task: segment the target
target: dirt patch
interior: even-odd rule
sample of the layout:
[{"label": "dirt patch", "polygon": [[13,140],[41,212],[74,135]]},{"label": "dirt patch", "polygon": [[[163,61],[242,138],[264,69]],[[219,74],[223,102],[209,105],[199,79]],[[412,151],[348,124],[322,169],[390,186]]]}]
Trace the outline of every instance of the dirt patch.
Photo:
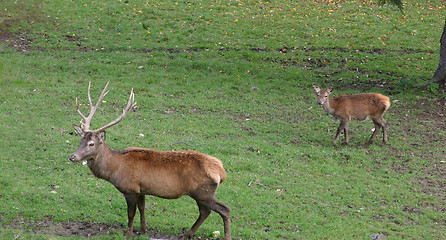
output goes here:
[{"label": "dirt patch", "polygon": [[15,48],[19,51],[27,51],[31,49],[29,45],[33,41],[27,37],[29,32],[32,28],[32,25],[35,23],[44,21],[46,18],[41,17],[42,13],[40,11],[40,5],[34,5],[29,1],[17,1],[13,4],[3,6],[8,9],[12,15],[0,14],[0,41],[6,42],[11,46]]},{"label": "dirt patch", "polygon": [[[79,237],[88,237],[106,235],[110,236],[116,234],[116,232],[120,232],[125,233],[126,229],[123,224],[109,224],[90,222],[78,222],[74,221],[66,222],[55,222],[50,218],[45,218],[47,219],[33,221],[22,219],[17,219],[8,224],[4,224],[3,227],[18,229],[28,232],[31,232],[37,234],[45,234],[66,237],[74,236]],[[188,230],[183,229],[181,233],[174,235],[169,235],[157,229],[148,229],[147,233],[143,234],[136,228],[134,228],[134,234],[149,237],[149,239],[167,239],[171,240],[184,239],[182,236]],[[204,239],[209,239],[202,234],[201,236],[197,235],[193,240]]]},{"label": "dirt patch", "polygon": [[[12,19],[5,15],[0,15],[0,41],[4,41],[6,42],[11,46],[15,48],[19,51],[26,51],[30,49],[29,44],[33,42],[28,38],[26,33],[14,32],[18,30],[13,27],[20,23],[20,21],[25,21],[24,19]],[[27,17],[26,21],[30,21]]]},{"label": "dirt patch", "polygon": [[55,222],[50,218],[46,218],[48,219],[37,221],[33,221],[21,219],[19,220],[14,220],[8,227],[16,229],[20,229],[31,232],[39,234],[48,234],[60,236],[71,236],[73,235],[83,237],[88,237],[96,235],[108,235],[111,229],[123,229],[123,227],[118,225],[108,224],[102,224],[90,222]]},{"label": "dirt patch", "polygon": [[6,19],[7,17],[6,15],[0,14],[0,41],[4,41],[11,38],[13,35],[12,33],[6,30],[7,29],[11,28],[11,26],[15,21],[16,20]]}]

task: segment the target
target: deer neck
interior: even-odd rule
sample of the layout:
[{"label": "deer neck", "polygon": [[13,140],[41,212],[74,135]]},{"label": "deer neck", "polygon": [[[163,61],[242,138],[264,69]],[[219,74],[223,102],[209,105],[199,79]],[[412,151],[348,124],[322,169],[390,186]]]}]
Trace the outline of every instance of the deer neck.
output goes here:
[{"label": "deer neck", "polygon": [[109,181],[109,180],[112,175],[116,170],[116,166],[117,164],[116,162],[118,158],[115,157],[115,151],[111,150],[105,142],[104,141],[100,148],[98,153],[95,158],[87,161],[87,164],[94,176]]},{"label": "deer neck", "polygon": [[336,101],[332,98],[329,95],[328,100],[329,101],[324,102],[323,107],[324,110],[328,113],[332,115],[334,115],[335,110],[334,107],[336,105]]}]

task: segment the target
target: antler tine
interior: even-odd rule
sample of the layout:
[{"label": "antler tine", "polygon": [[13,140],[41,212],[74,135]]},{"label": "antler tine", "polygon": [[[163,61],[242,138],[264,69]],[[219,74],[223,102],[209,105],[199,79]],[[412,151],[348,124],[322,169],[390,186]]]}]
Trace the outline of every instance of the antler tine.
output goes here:
[{"label": "antler tine", "polygon": [[92,103],[90,91],[91,87],[91,82],[89,82],[88,91],[88,97],[90,108],[90,112],[88,116],[89,117],[85,117],[79,109],[78,99],[76,97],[76,103],[77,111],[81,116],[85,122],[86,123],[81,123],[81,126],[83,130],[87,132],[91,132],[90,128],[90,124],[94,114],[96,111],[101,101],[105,96],[108,92],[106,90],[108,86],[109,82],[106,84],[95,106],[93,106],[93,103]]},{"label": "antler tine", "polygon": [[[100,103],[105,96],[108,92],[106,90],[108,86],[109,82],[108,81],[104,88],[100,96],[99,97],[97,102],[95,106],[92,105],[92,103],[90,95],[90,83],[92,82],[89,82],[89,88],[88,95],[89,93],[90,110],[91,108],[90,113],[87,119],[85,124],[86,126],[86,130],[91,131],[90,128],[90,124],[93,117]],[[88,119],[88,123],[87,121]]]},{"label": "antler tine", "polygon": [[[109,82],[108,81],[104,88],[100,96],[99,97],[97,102],[94,108],[95,108],[95,111],[99,105],[99,104],[104,97],[106,96],[104,95],[107,95],[109,91],[106,91],[106,90],[108,86]],[[90,100],[90,104],[92,107],[91,98]],[[94,115],[94,112],[93,113]]]},{"label": "antler tine", "polygon": [[[79,108],[78,99],[76,96],[76,105],[77,111],[81,116],[83,120],[84,121],[86,121],[87,118],[83,115]],[[81,126],[84,130],[84,123],[83,124],[81,120],[81,125],[83,126]]]},{"label": "antler tine", "polygon": [[90,80],[88,87],[88,97],[90,108],[93,106],[90,93],[91,86],[91,82]]},{"label": "antler tine", "polygon": [[127,114],[136,104],[136,102],[134,102],[134,96],[133,87],[131,91],[131,92],[127,105],[123,110],[123,113],[118,118],[106,125],[96,130],[92,131],[93,132],[98,132],[103,131],[108,128],[120,122]]}]

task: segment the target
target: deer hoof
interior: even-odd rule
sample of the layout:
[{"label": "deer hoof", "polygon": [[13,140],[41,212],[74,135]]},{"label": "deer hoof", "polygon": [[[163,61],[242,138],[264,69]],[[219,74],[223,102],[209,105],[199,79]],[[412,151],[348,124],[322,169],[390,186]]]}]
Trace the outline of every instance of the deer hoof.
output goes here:
[{"label": "deer hoof", "polygon": [[131,232],[127,232],[125,235],[126,240],[127,239],[133,237],[133,232],[129,233]]},{"label": "deer hoof", "polygon": [[192,239],[193,238],[195,234],[190,232],[190,231],[186,233],[182,236],[186,239]]}]

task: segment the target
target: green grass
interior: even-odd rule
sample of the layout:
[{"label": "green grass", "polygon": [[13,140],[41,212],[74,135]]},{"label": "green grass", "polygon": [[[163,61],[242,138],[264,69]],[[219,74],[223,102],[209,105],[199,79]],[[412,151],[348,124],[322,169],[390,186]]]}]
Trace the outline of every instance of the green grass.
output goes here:
[{"label": "green grass", "polygon": [[[217,198],[231,206],[233,239],[368,239],[373,233],[384,233],[392,239],[443,239],[445,226],[444,164],[446,132],[444,112],[438,104],[439,95],[434,86],[424,91],[410,88],[429,80],[438,64],[439,41],[444,21],[444,5],[427,1],[405,4],[405,16],[395,7],[378,7],[375,1],[155,1],[85,1],[7,0],[0,3],[0,38],[0,71],[0,237],[6,239],[77,239],[84,235],[56,232],[57,224],[90,222],[99,226],[112,226],[110,234],[92,234],[94,239],[123,238],[122,232],[127,222],[125,199],[111,184],[93,177],[86,166],[71,163],[67,158],[78,146],[79,137],[75,135],[71,125],[80,121],[74,103],[77,96],[86,112],[88,82],[92,81],[92,97],[96,98],[108,80],[110,90],[92,122],[93,128],[106,124],[120,114],[133,87],[138,108],[117,125],[107,131],[107,142],[112,149],[120,150],[130,146],[167,150],[193,149],[221,158],[229,177],[218,189]],[[389,95],[393,104],[385,116],[389,126],[389,144],[381,147],[379,139],[368,148],[364,147],[373,127],[372,122],[350,123],[350,145],[331,146],[337,123],[317,105],[312,83],[335,86],[334,95],[373,91]],[[150,227],[169,235],[178,234],[192,225],[199,213],[194,201],[188,197],[173,201],[148,197],[147,221]],[[223,231],[221,218],[214,212],[198,231],[197,236],[211,238],[213,230]]]}]

